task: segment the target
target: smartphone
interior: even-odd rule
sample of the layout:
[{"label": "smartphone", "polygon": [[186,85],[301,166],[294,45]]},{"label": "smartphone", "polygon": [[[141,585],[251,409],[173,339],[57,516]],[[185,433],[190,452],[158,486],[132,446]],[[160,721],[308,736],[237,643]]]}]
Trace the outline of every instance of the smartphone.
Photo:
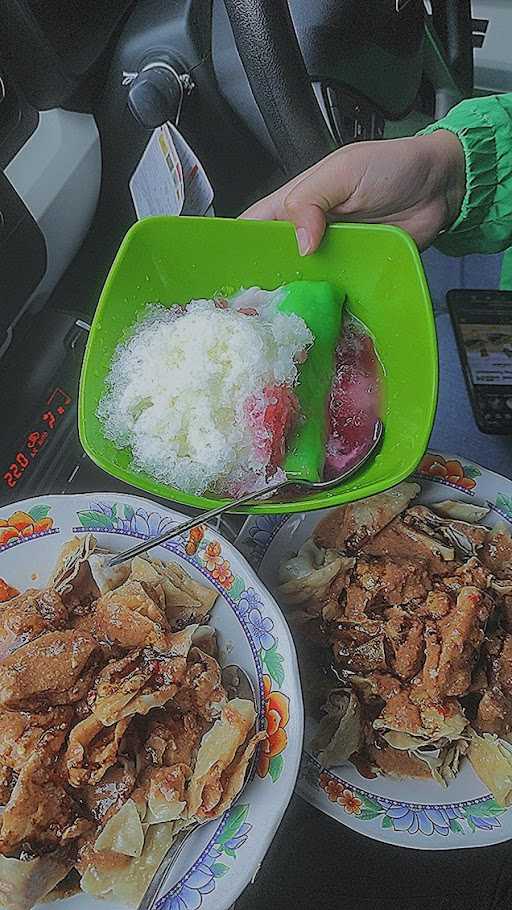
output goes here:
[{"label": "smartphone", "polygon": [[482,432],[490,434],[512,434],[512,291],[464,290],[450,290],[447,295],[447,302],[476,422]]}]

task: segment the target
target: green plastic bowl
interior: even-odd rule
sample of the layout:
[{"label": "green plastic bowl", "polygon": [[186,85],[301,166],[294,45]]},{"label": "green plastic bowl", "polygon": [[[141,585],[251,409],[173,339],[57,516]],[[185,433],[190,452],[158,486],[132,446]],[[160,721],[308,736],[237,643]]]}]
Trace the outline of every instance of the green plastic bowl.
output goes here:
[{"label": "green plastic bowl", "polygon": [[299,257],[293,227],[286,223],[213,218],[157,217],[140,221],[130,229],[122,243],[105,284],[93,322],[84,359],[80,383],[79,428],[81,442],[88,456],[107,473],[155,496],[202,509],[212,508],[225,501],[194,495],[158,482],[132,466],[130,451],[117,449],[105,436],[96,413],[115,348],[124,339],[147,303],[185,304],[192,298],[211,297],[221,289],[259,286],[268,290],[298,279],[326,280],[347,291],[349,311],[364,322],[374,337],[385,374],[385,436],[379,453],[353,477],[330,491],[285,502],[276,501],[239,509],[247,514],[308,511],[353,501],[392,487],[413,472],[427,447],[436,407],[438,372],[436,336],[429,292],[418,251],[408,234],[392,226],[344,224],[330,226],[318,252],[308,257]]}]

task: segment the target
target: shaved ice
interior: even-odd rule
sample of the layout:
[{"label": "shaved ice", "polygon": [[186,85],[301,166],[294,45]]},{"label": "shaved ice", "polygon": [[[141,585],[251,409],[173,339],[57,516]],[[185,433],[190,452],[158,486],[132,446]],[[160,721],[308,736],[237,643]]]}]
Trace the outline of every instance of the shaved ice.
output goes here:
[{"label": "shaved ice", "polygon": [[239,495],[259,489],[279,477],[287,436],[300,413],[293,389],[298,377],[297,368],[315,339],[303,319],[295,315],[277,312],[281,292],[253,288],[227,299],[191,301],[185,308],[149,305],[127,340],[116,351],[107,380],[107,388],[97,411],[107,436],[119,447],[130,447],[134,465],[161,482],[195,494]]}]

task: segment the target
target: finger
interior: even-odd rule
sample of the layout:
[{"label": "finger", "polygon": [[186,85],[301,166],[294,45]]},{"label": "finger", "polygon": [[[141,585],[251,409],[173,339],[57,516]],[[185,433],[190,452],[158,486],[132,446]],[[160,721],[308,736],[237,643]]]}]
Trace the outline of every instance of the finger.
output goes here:
[{"label": "finger", "polygon": [[318,247],[325,231],[327,213],[336,207],[338,210],[352,195],[360,177],[359,155],[354,162],[348,147],[331,154],[294,179],[279,190],[252,206],[245,212],[243,217],[272,220],[287,220],[295,225],[299,250],[302,255],[314,252]]},{"label": "finger", "polygon": [[238,217],[243,219],[258,220],[280,220],[292,222],[296,228],[297,242],[301,255],[305,255],[315,250],[318,246],[324,233],[326,224],[323,210],[311,204],[305,207],[300,197],[296,200],[292,193],[297,181],[293,181],[291,185],[287,184],[280,190],[252,205]]},{"label": "finger", "polygon": [[285,220],[292,222],[295,226],[298,247],[301,255],[307,255],[315,251],[319,246],[326,229],[326,213],[322,207],[314,202],[294,198],[292,195],[284,201],[283,207]]},{"label": "finger", "polygon": [[317,249],[325,232],[328,214],[334,209],[338,212],[352,195],[357,184],[360,168],[357,160],[355,168],[347,154],[348,147],[333,153],[315,165],[294,182],[283,196],[282,206],[285,218],[295,224],[300,253],[304,254],[311,253]]}]

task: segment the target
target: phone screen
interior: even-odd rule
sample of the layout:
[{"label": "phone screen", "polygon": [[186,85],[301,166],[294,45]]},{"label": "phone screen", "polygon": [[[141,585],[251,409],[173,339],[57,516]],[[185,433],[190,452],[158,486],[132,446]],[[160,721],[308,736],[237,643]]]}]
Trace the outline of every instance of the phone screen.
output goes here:
[{"label": "phone screen", "polygon": [[505,291],[449,291],[447,299],[468,388],[477,424],[483,432],[495,434],[512,433],[512,294]]}]

